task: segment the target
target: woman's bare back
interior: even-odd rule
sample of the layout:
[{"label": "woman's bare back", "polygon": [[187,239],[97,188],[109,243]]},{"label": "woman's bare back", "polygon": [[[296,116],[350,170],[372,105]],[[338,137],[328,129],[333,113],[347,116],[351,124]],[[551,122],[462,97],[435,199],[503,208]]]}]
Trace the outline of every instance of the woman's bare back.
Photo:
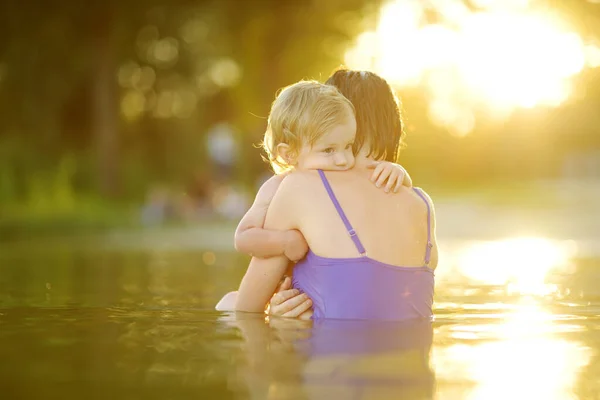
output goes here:
[{"label": "woman's bare back", "polygon": [[[339,172],[324,172],[344,212],[366,250],[368,257],[390,265],[403,266],[423,266],[427,245],[428,205],[415,190],[403,187],[398,193],[386,193],[369,182],[370,171],[356,169],[351,171]],[[288,196],[290,204],[289,217],[294,219],[294,224],[304,235],[312,252],[322,257],[337,258],[360,257],[358,251],[326,190],[325,186],[316,171],[293,172],[286,178],[282,186],[284,192],[289,192]],[[432,259],[430,265],[433,269],[437,262],[437,253],[432,215],[431,220]],[[427,198],[432,214],[434,208]]]}]

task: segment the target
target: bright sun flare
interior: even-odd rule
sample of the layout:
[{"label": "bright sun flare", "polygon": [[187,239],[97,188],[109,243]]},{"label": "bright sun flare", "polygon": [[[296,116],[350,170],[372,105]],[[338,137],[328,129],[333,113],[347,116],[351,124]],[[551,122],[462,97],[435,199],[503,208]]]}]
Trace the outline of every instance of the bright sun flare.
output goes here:
[{"label": "bright sun flare", "polygon": [[569,266],[572,249],[544,238],[530,238],[525,237],[496,241],[475,243],[465,248],[458,257],[458,267],[462,275],[474,282],[493,285],[504,285],[511,291],[522,294],[547,295],[554,291],[554,286],[547,283],[546,279],[553,270],[563,270]]},{"label": "bright sun flare", "polygon": [[[475,126],[475,112],[481,111],[491,118],[504,119],[517,107],[529,108],[540,105],[554,107],[564,102],[572,92],[571,78],[587,67],[600,67],[600,48],[585,42],[554,15],[533,8],[528,0],[478,0],[472,2],[482,10],[474,13],[459,0],[395,0],[382,9],[376,31],[363,33],[358,39],[354,47],[347,52],[345,61],[349,68],[374,70],[399,87],[423,87],[428,93],[430,118],[436,124],[450,128],[456,135],[467,135]],[[437,17],[437,23],[426,23],[426,13],[433,11]]]}]

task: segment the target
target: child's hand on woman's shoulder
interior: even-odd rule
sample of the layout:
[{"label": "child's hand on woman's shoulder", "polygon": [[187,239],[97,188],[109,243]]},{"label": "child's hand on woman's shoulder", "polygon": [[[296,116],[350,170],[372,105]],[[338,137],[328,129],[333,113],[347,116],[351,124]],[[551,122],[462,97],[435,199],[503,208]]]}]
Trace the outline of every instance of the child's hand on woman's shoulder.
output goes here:
[{"label": "child's hand on woman's shoulder", "polygon": [[374,169],[373,173],[371,176],[371,181],[375,183],[378,188],[382,187],[386,193],[392,191],[396,194],[402,186],[412,187],[412,180],[406,170],[401,165],[385,161],[374,161],[367,165],[367,168]]}]

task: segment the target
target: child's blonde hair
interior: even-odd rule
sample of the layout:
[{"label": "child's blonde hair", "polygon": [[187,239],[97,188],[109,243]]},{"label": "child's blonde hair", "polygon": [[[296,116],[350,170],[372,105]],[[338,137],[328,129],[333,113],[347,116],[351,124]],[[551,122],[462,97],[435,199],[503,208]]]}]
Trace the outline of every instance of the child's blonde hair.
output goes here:
[{"label": "child's blonde hair", "polygon": [[347,99],[333,86],[310,80],[295,83],[282,89],[278,94],[272,105],[268,120],[268,125],[264,137],[262,145],[276,174],[290,170],[292,166],[278,154],[277,148],[279,144],[286,144],[290,147],[290,151],[297,154],[301,146],[305,144],[314,144],[323,134],[337,125],[345,123],[349,117],[354,118],[354,108],[351,102]]}]

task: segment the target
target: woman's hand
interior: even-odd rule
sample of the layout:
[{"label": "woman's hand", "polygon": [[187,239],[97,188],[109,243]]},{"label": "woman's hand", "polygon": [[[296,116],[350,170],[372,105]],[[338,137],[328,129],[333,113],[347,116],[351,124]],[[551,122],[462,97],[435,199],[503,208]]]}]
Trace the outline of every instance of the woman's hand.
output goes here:
[{"label": "woman's hand", "polygon": [[291,289],[292,285],[291,278],[286,276],[271,299],[269,306],[269,315],[292,318],[297,318],[303,320],[310,320],[313,313],[312,308],[312,300],[304,293],[301,294],[297,289]]},{"label": "woman's hand", "polygon": [[394,194],[403,186],[412,187],[412,181],[408,173],[401,165],[385,161],[374,161],[367,165],[367,168],[374,169],[373,173],[371,176],[371,181],[375,183],[377,187],[381,187],[385,184],[384,191],[389,192],[393,189]]}]

